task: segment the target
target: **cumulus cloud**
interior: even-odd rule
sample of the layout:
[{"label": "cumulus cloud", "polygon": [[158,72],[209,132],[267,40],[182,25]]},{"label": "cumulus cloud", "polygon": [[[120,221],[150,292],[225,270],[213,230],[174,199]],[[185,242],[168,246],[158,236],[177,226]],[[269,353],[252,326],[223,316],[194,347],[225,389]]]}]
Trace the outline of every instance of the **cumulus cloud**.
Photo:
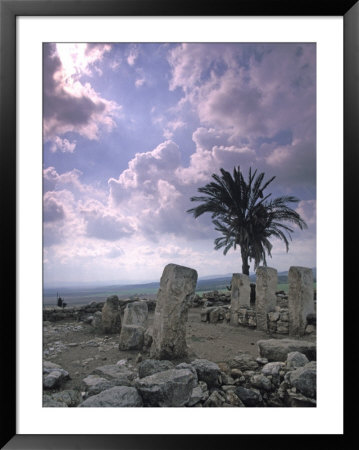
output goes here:
[{"label": "cumulus cloud", "polygon": [[51,140],[52,144],[50,148],[51,152],[55,153],[57,151],[64,153],[73,153],[76,147],[76,141],[71,142],[67,139],[66,138],[62,139],[58,136],[56,136],[52,139]]},{"label": "cumulus cloud", "polygon": [[[97,66],[96,62],[100,61],[104,53],[109,51],[110,47],[105,45],[71,44],[45,44],[44,49],[44,105],[43,128],[45,140],[53,140],[56,144],[56,139],[69,132],[74,132],[88,139],[98,139],[101,130],[111,131],[116,125],[116,118],[119,114],[120,106],[115,102],[104,98],[94,90],[89,82],[83,83],[80,78],[84,75],[90,76]],[[69,142],[64,148],[68,150],[71,146]]]},{"label": "cumulus cloud", "polygon": [[87,236],[109,241],[115,241],[133,234],[135,229],[129,218],[123,217],[117,214],[115,214],[98,201],[91,200],[81,207],[80,212],[85,219],[86,233]]},{"label": "cumulus cloud", "polygon": [[43,208],[43,216],[44,222],[54,222],[63,220],[65,217],[65,213],[64,208],[61,202],[55,197],[54,198],[54,193],[48,192],[44,195]]},{"label": "cumulus cloud", "polygon": [[304,183],[315,180],[316,116],[315,97],[316,75],[315,65],[316,51],[314,44],[264,44],[260,45],[182,44],[171,50],[168,58],[172,68],[171,89],[181,88],[184,94],[178,105],[183,108],[188,103],[197,113],[202,125],[193,134],[193,139],[196,144],[196,152],[192,155],[190,167],[182,171],[183,180],[196,176],[200,179],[204,179],[208,167],[233,166],[236,161],[244,167],[254,164],[262,170],[273,171],[284,180]]}]

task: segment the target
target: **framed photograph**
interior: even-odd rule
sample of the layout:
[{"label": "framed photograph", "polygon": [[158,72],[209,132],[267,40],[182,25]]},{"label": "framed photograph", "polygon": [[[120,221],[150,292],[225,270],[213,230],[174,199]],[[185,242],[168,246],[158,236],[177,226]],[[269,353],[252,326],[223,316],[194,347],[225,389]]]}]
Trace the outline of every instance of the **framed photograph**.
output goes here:
[{"label": "framed photograph", "polygon": [[[253,442],[283,435],[284,440],[329,436],[338,440],[344,438],[344,285],[349,290],[354,278],[344,274],[343,219],[346,205],[346,234],[354,236],[353,188],[357,169],[359,74],[358,65],[358,2],[351,0],[335,5],[277,2],[269,7],[268,2],[210,5],[159,1],[1,1],[1,174],[5,203],[3,248],[6,259],[4,270],[3,330],[5,379],[3,448],[181,448],[206,442],[210,447],[225,442]],[[84,387],[83,378],[103,368],[130,366],[157,354],[176,361],[183,348],[173,340],[169,358],[162,333],[171,317],[152,313],[152,344],[131,347],[130,358],[125,360],[130,338],[124,334],[131,305],[157,302],[177,269],[181,271],[181,296],[208,308],[221,297],[222,309],[207,315],[200,333],[195,326],[203,320],[198,311],[193,323],[189,313],[186,352],[219,364],[221,368],[220,396],[214,384],[206,394],[201,384],[201,399],[177,399],[159,404],[147,398],[139,381],[125,389],[136,391],[139,403],[117,408],[113,398],[90,404],[93,379]],[[260,339],[298,336],[316,349],[315,393],[281,376],[287,382],[285,398],[259,385],[250,386],[257,374],[221,366],[239,345],[250,355]],[[300,299],[308,287],[313,311],[303,303],[307,320],[303,325],[288,293],[288,278],[300,279]],[[49,384],[43,393],[43,365],[46,356],[47,373],[68,376],[59,363],[72,367],[65,400]],[[260,279],[274,275],[276,296],[261,326]],[[244,228],[239,205],[230,202],[239,189],[252,188],[251,227]],[[248,282],[248,305],[235,304],[235,274],[242,285]],[[122,326],[120,345],[113,330],[114,305]],[[247,330],[234,342],[222,333],[221,329]],[[215,300],[203,294],[215,278],[214,289],[223,289]],[[346,304],[346,330],[355,326],[350,304]],[[96,311],[102,311],[101,336],[96,334]],[[73,322],[66,326],[52,318],[68,314]],[[106,329],[103,305],[105,298],[111,323]],[[177,369],[192,377],[188,364]],[[246,401],[242,390],[259,396]],[[118,389],[108,376],[106,388]],[[349,418],[345,423],[346,435],[353,424]],[[182,316],[167,328],[173,331]],[[226,294],[226,283],[231,284],[232,294]],[[258,358],[258,368],[269,360]],[[193,290],[185,292],[195,278]],[[224,358],[210,358],[220,352]],[[140,291],[147,284],[146,296]],[[134,324],[127,322],[132,334]]]}]

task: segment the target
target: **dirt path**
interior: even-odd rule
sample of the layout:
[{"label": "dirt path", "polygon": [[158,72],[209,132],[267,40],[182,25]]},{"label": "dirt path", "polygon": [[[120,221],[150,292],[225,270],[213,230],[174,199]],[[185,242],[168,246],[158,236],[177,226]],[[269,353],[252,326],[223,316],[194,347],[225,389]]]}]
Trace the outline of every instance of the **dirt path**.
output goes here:
[{"label": "dirt path", "polygon": [[[119,335],[104,335],[96,334],[91,326],[82,322],[68,321],[54,322],[44,322],[43,344],[44,359],[56,363],[69,372],[71,379],[64,385],[63,389],[81,389],[81,380],[91,373],[98,366],[117,363],[120,359],[128,359],[135,366],[137,362],[138,351],[120,351],[118,347]],[[193,308],[189,310],[187,329],[187,342],[189,349],[189,359],[204,358],[218,363],[229,360],[241,351],[247,352],[256,357],[259,356],[256,342],[261,339],[270,339],[269,334],[244,327],[233,327],[226,323],[205,323],[200,321],[200,308]],[[150,313],[147,325],[152,325],[153,313]],[[305,340],[315,341],[315,337],[305,337]],[[148,359],[148,354],[142,356]]]}]

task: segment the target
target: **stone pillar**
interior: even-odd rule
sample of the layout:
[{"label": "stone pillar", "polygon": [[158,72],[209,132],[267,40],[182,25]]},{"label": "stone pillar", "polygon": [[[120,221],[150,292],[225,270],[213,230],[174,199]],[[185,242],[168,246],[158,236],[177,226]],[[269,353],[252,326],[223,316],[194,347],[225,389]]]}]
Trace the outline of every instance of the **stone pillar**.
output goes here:
[{"label": "stone pillar", "polygon": [[153,340],[150,352],[151,357],[157,359],[176,359],[187,355],[186,332],[186,326],[188,311],[188,307],[195,293],[195,289],[198,277],[197,272],[193,269],[173,264],[168,264],[164,269],[160,282],[160,287],[158,293],[153,325]]},{"label": "stone pillar", "polygon": [[139,302],[128,303],[125,309],[122,327],[120,336],[119,345],[119,349],[123,350],[127,350],[142,349],[144,342],[144,336],[145,330],[144,326],[147,320],[148,316],[148,308],[146,302],[142,301],[137,301]]},{"label": "stone pillar", "polygon": [[256,301],[255,305],[257,325],[257,330],[263,331],[267,331],[267,313],[274,311],[276,304],[276,294],[278,281],[277,270],[273,268],[265,267],[258,267],[256,274],[257,275],[256,286]]},{"label": "stone pillar", "polygon": [[288,278],[289,286],[288,303],[289,325],[289,335],[303,335],[304,333],[308,314],[314,313],[314,286],[312,269],[303,267],[292,266],[289,270]]},{"label": "stone pillar", "polygon": [[102,331],[105,333],[120,333],[121,329],[121,317],[119,307],[119,299],[117,295],[112,296],[108,297],[102,309]]},{"label": "stone pillar", "polygon": [[231,286],[231,315],[230,324],[238,326],[239,309],[242,307],[250,308],[250,292],[251,292],[249,276],[244,274],[234,273],[232,277]]}]

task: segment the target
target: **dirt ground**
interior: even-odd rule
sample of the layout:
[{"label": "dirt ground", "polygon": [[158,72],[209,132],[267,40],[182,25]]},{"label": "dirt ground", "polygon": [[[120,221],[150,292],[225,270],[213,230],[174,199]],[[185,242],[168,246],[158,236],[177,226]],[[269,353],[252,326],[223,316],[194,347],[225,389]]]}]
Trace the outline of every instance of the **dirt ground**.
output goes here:
[{"label": "dirt ground", "polygon": [[[127,359],[135,367],[138,363],[139,351],[120,351],[118,347],[119,335],[110,335],[96,334],[90,325],[82,322],[70,321],[63,321],[59,322],[44,322],[43,337],[43,354],[44,359],[58,364],[70,374],[70,378],[63,387],[63,389],[81,389],[81,381],[97,367],[110,364],[115,364],[122,359]],[[272,337],[283,338],[288,336],[270,336],[266,333],[240,326],[235,327],[225,323],[205,323],[200,321],[200,308],[193,308],[189,310],[187,328],[187,342],[189,349],[188,361],[197,358],[203,358],[218,363],[227,361],[242,351],[250,353],[255,357],[259,356],[257,342],[261,339],[268,339]],[[152,324],[154,313],[149,313],[148,326]],[[310,336],[303,339],[315,342],[315,336]],[[149,358],[149,354],[141,354],[143,359]]]}]

